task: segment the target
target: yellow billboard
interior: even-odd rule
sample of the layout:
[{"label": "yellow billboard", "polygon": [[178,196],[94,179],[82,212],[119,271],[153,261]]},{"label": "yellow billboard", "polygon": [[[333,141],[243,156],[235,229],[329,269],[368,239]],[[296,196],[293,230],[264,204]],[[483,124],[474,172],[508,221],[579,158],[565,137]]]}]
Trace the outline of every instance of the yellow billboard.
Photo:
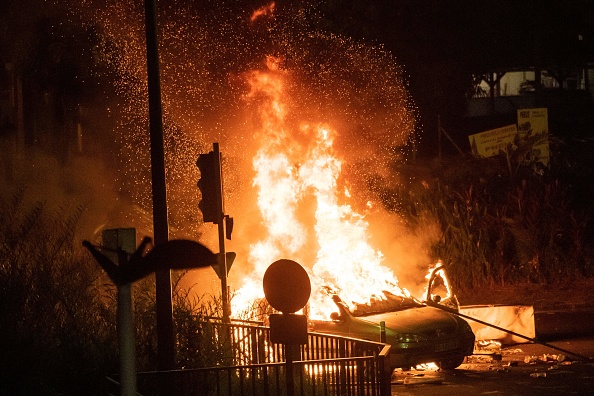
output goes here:
[{"label": "yellow billboard", "polygon": [[549,135],[548,126],[548,113],[547,108],[536,108],[532,109],[521,109],[517,110],[517,114],[518,130],[520,137],[523,141],[530,141],[534,144],[526,159],[529,162],[540,162],[545,166],[549,166],[549,146],[548,139]]},{"label": "yellow billboard", "polygon": [[514,140],[518,134],[517,126],[513,124],[507,126],[471,135],[469,137],[470,144],[473,154],[484,158],[496,155],[500,152],[509,152],[511,148],[515,148],[514,144]]},{"label": "yellow billboard", "polygon": [[523,147],[528,151],[525,159],[526,163],[533,163],[538,162],[545,166],[549,166],[548,121],[548,113],[546,108],[535,108],[533,109],[523,109],[517,110],[517,124],[510,125],[474,134],[469,136],[469,140],[472,152],[474,155],[485,158],[497,155],[501,152],[508,152],[518,149],[518,145]]}]

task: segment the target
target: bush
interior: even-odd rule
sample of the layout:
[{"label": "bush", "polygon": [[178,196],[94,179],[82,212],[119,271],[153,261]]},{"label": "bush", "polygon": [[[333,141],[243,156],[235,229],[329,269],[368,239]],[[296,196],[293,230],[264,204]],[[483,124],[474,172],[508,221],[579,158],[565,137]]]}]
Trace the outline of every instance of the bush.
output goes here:
[{"label": "bush", "polygon": [[571,176],[576,164],[563,160],[563,153],[557,153],[549,169],[536,168],[534,163],[524,163],[523,154],[517,151],[485,159],[468,157],[444,162],[431,170],[431,181],[424,180],[424,187],[404,185],[385,194],[390,209],[403,213],[413,227],[420,221],[427,218],[437,221],[441,229],[441,238],[433,244],[431,254],[435,261],[439,259],[449,267],[449,273],[457,288],[475,288],[484,285],[530,282],[546,283],[559,281],[563,278],[580,278],[593,276],[591,233],[592,229],[592,209],[590,203],[584,201],[581,195],[592,176],[592,166],[577,167],[587,174],[581,180]]},{"label": "bush", "polygon": [[[0,363],[0,394],[69,395],[81,395],[104,394],[105,376],[119,373],[117,327],[117,289],[90,254],[75,240],[75,229],[83,208],[76,208],[70,214],[65,210],[50,214],[44,204],[38,203],[28,207],[24,204],[25,190],[20,188],[7,200],[0,200],[0,280],[0,349],[2,356]],[[230,353],[228,345],[222,345],[213,334],[213,329],[204,323],[208,317],[220,317],[222,311],[219,300],[190,299],[190,290],[184,290],[177,286],[184,273],[178,273],[174,275],[173,300],[177,367],[181,368],[214,366],[229,361]],[[157,340],[154,277],[148,277],[134,284],[134,318],[136,327],[137,365],[138,370],[154,370],[157,366]]]},{"label": "bush", "polygon": [[18,391],[24,394],[86,394],[99,393],[106,372],[114,369],[113,365],[115,361],[114,314],[112,309],[107,309],[92,291],[100,285],[101,277],[96,264],[73,245],[74,228],[82,208],[75,209],[70,215],[64,211],[53,214],[48,213],[40,202],[28,208],[23,204],[24,190],[20,189],[10,199],[0,203],[0,218],[4,219],[0,226],[0,346],[2,357],[0,365],[0,391],[6,390],[8,394]]}]

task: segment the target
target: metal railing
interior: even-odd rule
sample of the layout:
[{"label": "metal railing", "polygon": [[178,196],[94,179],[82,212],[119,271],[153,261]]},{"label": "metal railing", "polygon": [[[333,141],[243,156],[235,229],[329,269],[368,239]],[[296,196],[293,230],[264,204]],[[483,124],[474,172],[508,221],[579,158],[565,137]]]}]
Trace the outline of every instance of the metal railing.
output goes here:
[{"label": "metal railing", "polygon": [[[270,328],[262,326],[228,324],[209,322],[212,326],[213,334],[231,347],[232,364],[214,367],[178,370],[145,372],[138,373],[138,391],[145,396],[157,395],[162,396],[170,389],[172,395],[222,396],[249,395],[329,395],[386,396],[390,394],[390,377],[388,361],[389,345],[373,342],[318,333],[308,333],[308,341],[306,345],[295,346],[292,353],[295,358],[290,366],[285,363],[285,358],[288,352],[284,345],[270,343]],[[287,373],[291,378],[292,389],[287,394]]]}]

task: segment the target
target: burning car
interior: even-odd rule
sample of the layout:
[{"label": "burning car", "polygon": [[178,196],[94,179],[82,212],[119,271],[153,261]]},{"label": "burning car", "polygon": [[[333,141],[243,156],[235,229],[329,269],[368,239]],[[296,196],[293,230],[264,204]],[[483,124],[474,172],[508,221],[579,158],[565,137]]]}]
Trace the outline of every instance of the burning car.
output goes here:
[{"label": "burning car", "polygon": [[[457,298],[451,293],[443,267],[438,267],[432,272],[426,297],[433,302],[431,306],[412,297],[399,296],[384,292],[385,299],[375,299],[369,304],[349,306],[336,294],[330,292],[329,296],[335,303],[337,310],[330,315],[330,320],[310,320],[310,331],[376,341],[383,341],[391,345],[390,364],[391,368],[409,368],[420,364],[433,362],[443,369],[454,369],[463,363],[465,357],[473,353],[475,337],[469,324],[462,318],[434,306],[441,304],[449,308],[458,307]],[[434,293],[439,285],[445,288],[445,299]],[[434,282],[442,278],[442,283]]]}]

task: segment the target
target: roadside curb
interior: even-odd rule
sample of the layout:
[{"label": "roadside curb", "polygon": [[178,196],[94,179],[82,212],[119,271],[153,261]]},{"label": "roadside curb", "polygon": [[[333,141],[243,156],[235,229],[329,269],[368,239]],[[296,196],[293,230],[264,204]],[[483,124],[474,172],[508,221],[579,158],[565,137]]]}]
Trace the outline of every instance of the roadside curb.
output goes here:
[{"label": "roadside curb", "polygon": [[535,330],[537,338],[552,339],[573,336],[590,335],[594,334],[594,307],[588,305],[583,307],[569,306],[560,306],[545,310],[535,310],[534,314]]},{"label": "roadside curb", "polygon": [[[470,318],[476,318],[482,320],[485,324],[474,321],[468,320],[478,340],[496,339],[508,344],[525,341],[522,337],[513,334],[513,332],[531,338],[538,339],[543,341],[573,337],[594,335],[594,307],[590,304],[556,304],[552,306],[547,306],[546,309],[527,305],[491,305],[461,306],[459,310]],[[497,330],[496,326],[509,331]],[[490,328],[486,323],[494,324]]]},{"label": "roadside curb", "polygon": [[594,311],[594,305],[586,303],[557,303],[544,307],[535,305],[534,308],[535,313],[560,312],[570,312],[587,311],[591,312]]}]

